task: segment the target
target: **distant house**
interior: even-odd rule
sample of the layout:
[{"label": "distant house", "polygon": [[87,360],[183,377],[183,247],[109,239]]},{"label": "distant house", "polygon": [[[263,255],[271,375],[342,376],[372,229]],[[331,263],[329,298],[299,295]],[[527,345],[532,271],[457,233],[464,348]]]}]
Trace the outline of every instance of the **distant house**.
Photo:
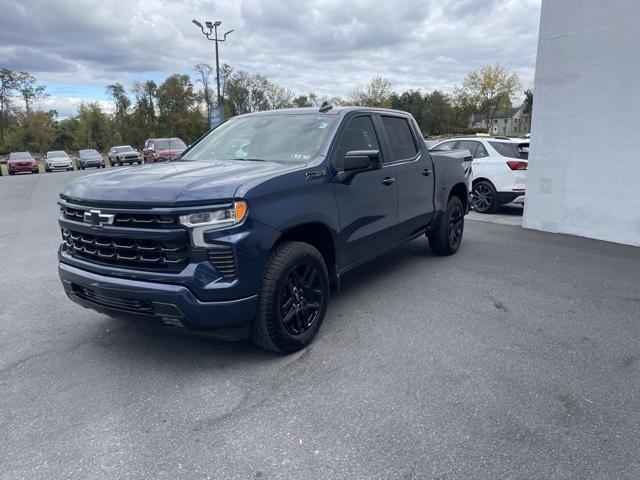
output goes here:
[{"label": "distant house", "polygon": [[521,133],[529,133],[531,125],[531,116],[523,112],[524,106],[496,113],[490,126],[490,120],[488,115],[484,114],[473,114],[469,117],[468,128],[486,129],[489,134]]}]

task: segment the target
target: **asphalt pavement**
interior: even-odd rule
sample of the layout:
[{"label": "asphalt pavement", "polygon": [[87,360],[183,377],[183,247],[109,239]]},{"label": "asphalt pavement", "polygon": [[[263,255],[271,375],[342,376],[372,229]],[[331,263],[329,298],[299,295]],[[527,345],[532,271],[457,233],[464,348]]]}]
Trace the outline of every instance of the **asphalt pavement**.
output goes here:
[{"label": "asphalt pavement", "polygon": [[0,299],[0,479],[152,478],[157,479],[639,479],[640,468],[640,248],[468,220],[463,245],[457,255],[443,259],[432,255],[425,239],[418,239],[345,277],[342,291],[334,296],[317,340],[304,351],[285,357],[261,351],[248,342],[222,343],[114,320],[67,301],[58,279],[56,252],[60,237],[55,200],[63,184],[81,172],[0,177]]}]

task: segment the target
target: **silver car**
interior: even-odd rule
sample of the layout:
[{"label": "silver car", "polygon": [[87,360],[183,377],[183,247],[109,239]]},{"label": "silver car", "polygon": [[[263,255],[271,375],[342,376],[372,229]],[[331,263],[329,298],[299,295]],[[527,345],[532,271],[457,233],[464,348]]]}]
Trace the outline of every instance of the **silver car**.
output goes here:
[{"label": "silver car", "polygon": [[64,151],[48,151],[45,158],[44,164],[46,172],[50,172],[54,170],[66,170],[68,171],[73,170],[73,164],[71,159],[68,154]]}]

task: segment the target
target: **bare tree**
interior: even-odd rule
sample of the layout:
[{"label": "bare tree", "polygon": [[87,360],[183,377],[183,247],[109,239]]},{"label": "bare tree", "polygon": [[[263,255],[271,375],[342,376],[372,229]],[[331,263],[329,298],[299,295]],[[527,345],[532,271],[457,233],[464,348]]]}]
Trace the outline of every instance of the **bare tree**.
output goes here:
[{"label": "bare tree", "polygon": [[201,75],[199,80],[203,86],[202,97],[205,103],[206,107],[207,118],[210,118],[214,106],[217,102],[217,99],[215,99],[215,95],[210,86],[210,77],[215,68],[211,65],[206,63],[200,63],[195,66],[194,69],[196,71]]},{"label": "bare tree", "polygon": [[16,85],[16,89],[24,101],[26,113],[30,113],[33,103],[39,99],[47,96],[45,86],[37,84],[37,79],[27,72],[19,72],[15,77]]}]

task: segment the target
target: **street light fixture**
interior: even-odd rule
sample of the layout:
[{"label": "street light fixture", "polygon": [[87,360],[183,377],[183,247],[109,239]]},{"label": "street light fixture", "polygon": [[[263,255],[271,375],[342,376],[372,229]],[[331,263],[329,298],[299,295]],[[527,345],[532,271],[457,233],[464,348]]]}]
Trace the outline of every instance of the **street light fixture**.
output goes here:
[{"label": "street light fixture", "polygon": [[226,41],[227,35],[228,35],[235,30],[230,30],[225,33],[221,39],[218,36],[217,29],[223,23],[220,21],[213,22],[209,21],[205,22],[206,29],[201,23],[194,19],[192,22],[201,29],[203,35],[209,40],[215,42],[216,70],[217,94],[217,102],[219,107],[222,106],[223,100],[220,91],[220,73],[219,64],[218,43]]}]

